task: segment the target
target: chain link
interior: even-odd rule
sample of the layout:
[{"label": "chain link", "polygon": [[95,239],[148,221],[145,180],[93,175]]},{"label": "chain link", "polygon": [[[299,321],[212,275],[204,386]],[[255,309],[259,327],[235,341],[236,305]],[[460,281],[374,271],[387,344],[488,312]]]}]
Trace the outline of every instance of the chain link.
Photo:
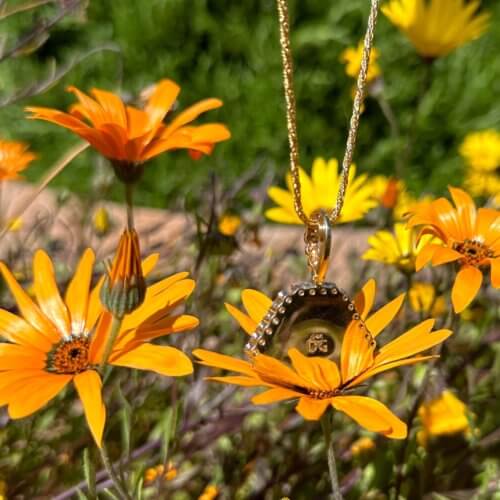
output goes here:
[{"label": "chain link", "polygon": [[[307,225],[315,224],[315,220],[308,217],[303,208],[301,196],[301,187],[299,169],[299,150],[296,117],[296,101],[293,86],[293,61],[290,43],[290,31],[288,7],[287,0],[277,0],[278,13],[280,30],[280,41],[283,69],[283,78],[286,107],[286,114],[290,155],[290,167],[292,178],[294,205],[295,210],[300,219]],[[331,225],[335,223],[341,214],[348,185],[350,168],[356,143],[360,120],[365,94],[366,80],[380,0],[371,0],[371,6],[365,38],[360,70],[357,80],[356,90],[344,157],[342,164],[339,186],[335,205],[328,214]]]}]

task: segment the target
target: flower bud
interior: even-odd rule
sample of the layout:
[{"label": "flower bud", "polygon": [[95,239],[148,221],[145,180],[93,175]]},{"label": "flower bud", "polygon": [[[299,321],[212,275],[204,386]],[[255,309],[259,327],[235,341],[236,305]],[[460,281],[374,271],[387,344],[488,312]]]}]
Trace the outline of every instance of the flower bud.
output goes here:
[{"label": "flower bud", "polygon": [[139,241],[135,230],[126,229],[122,235],[120,240],[114,261],[105,278],[101,291],[100,297],[103,304],[115,317],[121,318],[125,315],[130,313],[139,307],[144,300],[146,291],[146,286],[142,270]]}]

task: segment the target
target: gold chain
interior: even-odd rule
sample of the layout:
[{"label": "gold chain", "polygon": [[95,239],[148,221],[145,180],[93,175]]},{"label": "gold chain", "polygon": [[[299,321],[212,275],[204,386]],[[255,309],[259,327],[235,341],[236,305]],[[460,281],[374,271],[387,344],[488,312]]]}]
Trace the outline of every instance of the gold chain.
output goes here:
[{"label": "gold chain", "polygon": [[[303,208],[301,196],[301,188],[299,172],[299,151],[296,118],[296,101],[293,86],[293,63],[290,42],[290,30],[287,0],[277,0],[280,32],[280,40],[283,71],[283,78],[286,108],[288,136],[290,151],[290,168],[292,176],[294,207],[299,218],[307,225],[316,225],[317,221],[308,217]],[[365,95],[366,79],[380,0],[371,0],[371,6],[365,38],[360,70],[357,80],[356,90],[345,152],[342,164],[340,183],[334,208],[327,214],[331,224],[335,223],[339,217],[342,209],[349,180],[349,172],[355,148],[361,112]]]}]

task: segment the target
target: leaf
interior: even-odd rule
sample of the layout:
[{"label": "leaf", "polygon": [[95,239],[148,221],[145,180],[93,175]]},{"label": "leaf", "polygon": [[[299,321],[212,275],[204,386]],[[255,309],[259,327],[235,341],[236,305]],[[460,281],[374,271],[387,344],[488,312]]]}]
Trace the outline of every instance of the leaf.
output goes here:
[{"label": "leaf", "polygon": [[96,487],[96,473],[94,465],[90,457],[89,449],[85,448],[83,452],[83,461],[84,477],[87,485],[88,493],[88,498],[86,495],[85,498],[93,499],[97,498]]}]

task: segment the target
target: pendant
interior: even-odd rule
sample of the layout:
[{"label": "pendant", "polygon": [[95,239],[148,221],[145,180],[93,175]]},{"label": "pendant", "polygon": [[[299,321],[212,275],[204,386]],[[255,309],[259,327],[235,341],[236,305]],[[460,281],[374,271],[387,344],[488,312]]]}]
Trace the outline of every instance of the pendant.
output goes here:
[{"label": "pendant", "polygon": [[360,322],[360,326],[365,328],[367,340],[374,343],[373,338],[364,325],[354,303],[345,292],[334,284],[324,281],[328,267],[331,245],[331,226],[327,214],[322,211],[313,216],[311,222],[306,228],[305,236],[306,252],[309,267],[312,273],[312,281],[292,285],[290,289],[280,291],[264,317],[251,335],[244,351],[250,359],[259,353],[265,353],[279,359],[285,358],[290,348],[296,348],[308,356],[320,356],[335,360],[339,360],[343,336],[350,323],[354,320]]}]

